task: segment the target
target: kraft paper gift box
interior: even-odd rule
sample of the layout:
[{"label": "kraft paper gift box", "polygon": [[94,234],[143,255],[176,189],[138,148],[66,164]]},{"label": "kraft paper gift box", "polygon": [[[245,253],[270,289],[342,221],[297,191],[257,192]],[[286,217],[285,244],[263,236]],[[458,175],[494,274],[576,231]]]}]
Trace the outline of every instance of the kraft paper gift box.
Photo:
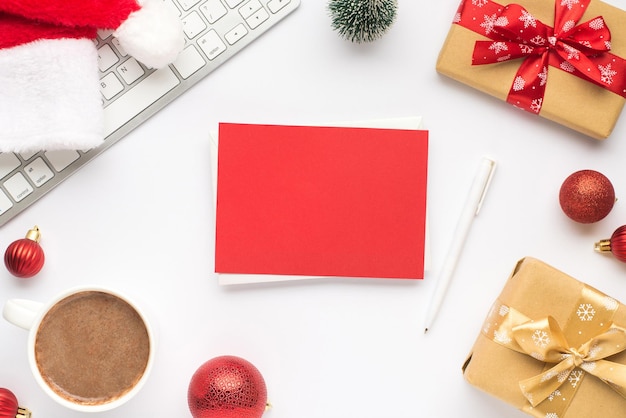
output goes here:
[{"label": "kraft paper gift box", "polygon": [[[609,136],[623,108],[626,94],[626,20],[626,12],[597,0],[519,0],[514,7],[489,0],[462,0],[439,56],[436,67],[438,72],[502,100],[597,139],[603,139]],[[482,44],[476,54],[476,62],[495,62],[474,66],[472,62],[476,41],[490,41]],[[578,76],[582,71],[595,78],[595,82]],[[519,37],[507,34],[506,30],[523,35]],[[518,73],[525,61],[525,74]],[[593,52],[581,44],[595,47]],[[610,48],[610,52],[597,52],[604,48]],[[584,12],[581,17],[571,15]],[[564,28],[561,32],[552,28]],[[540,92],[545,88],[543,98]],[[559,18],[554,22],[558,11]],[[520,94],[525,100],[519,100]]]},{"label": "kraft paper gift box", "polygon": [[464,376],[469,383],[535,417],[550,418],[589,418],[594,417],[613,418],[624,417],[626,413],[626,351],[626,329],[626,307],[613,298],[536,259],[527,257],[518,263],[490,311],[470,354],[463,367]]}]

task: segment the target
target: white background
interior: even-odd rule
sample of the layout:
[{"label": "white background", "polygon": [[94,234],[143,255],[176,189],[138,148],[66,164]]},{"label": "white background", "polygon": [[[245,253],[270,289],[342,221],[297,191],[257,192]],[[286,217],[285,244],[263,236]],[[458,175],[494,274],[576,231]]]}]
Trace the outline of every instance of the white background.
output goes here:
[{"label": "white background", "polygon": [[[626,265],[593,251],[593,243],[626,222],[625,194],[626,120],[622,117],[610,139],[599,142],[522,111],[437,74],[434,64],[458,5],[456,0],[434,1],[400,0],[397,19],[389,33],[375,43],[359,45],[342,40],[331,28],[325,0],[304,0],[294,14],[11,222],[0,231],[0,248],[4,248],[36,224],[41,228],[47,259],[41,274],[23,281],[0,271],[0,297],[44,301],[68,287],[85,284],[107,285],[131,295],[147,310],[158,335],[157,359],[150,379],[137,397],[115,411],[99,414],[103,417],[189,417],[186,392],[193,371],[212,357],[228,354],[242,356],[257,366],[265,378],[273,407],[264,418],[296,418],[523,417],[522,413],[467,384],[460,368],[478,333],[489,308],[517,260],[527,255],[536,257],[622,300],[626,300]],[[361,280],[327,280],[220,287],[213,272],[214,227],[208,135],[221,122],[305,124],[410,116],[421,115],[430,134],[429,201],[433,269],[423,281]],[[479,160],[486,153],[496,158],[499,164],[481,214],[476,218],[439,317],[427,335],[422,332],[425,310]],[[9,387],[36,417],[79,417],[57,405],[36,386],[27,365],[25,331],[0,320],[0,387]],[[559,186],[570,173],[587,168],[601,171],[612,180],[619,200],[607,218],[593,225],[577,225],[563,214],[558,203]],[[612,0],[615,5],[626,8],[626,0]]]}]

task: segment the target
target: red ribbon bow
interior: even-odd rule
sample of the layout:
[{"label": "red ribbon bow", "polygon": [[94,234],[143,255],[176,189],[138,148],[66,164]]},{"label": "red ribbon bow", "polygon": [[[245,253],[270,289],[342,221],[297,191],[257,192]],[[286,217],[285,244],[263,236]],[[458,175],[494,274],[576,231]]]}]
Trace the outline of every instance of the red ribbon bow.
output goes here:
[{"label": "red ribbon bow", "polygon": [[[479,7],[488,6],[483,9],[482,21],[471,24],[471,29],[491,39],[487,41],[476,41],[472,59],[473,65],[491,64],[520,58],[524,59],[513,81],[506,101],[529,112],[538,114],[541,109],[548,77],[548,66],[556,67],[624,96],[624,86],[626,79],[623,74],[624,61],[609,53],[611,37],[609,29],[602,17],[596,17],[582,24],[578,24],[591,0],[555,0],[555,25],[551,27],[541,22],[519,4],[512,4],[502,7],[492,2],[481,0],[472,0],[472,5]],[[464,11],[464,3],[460,6],[459,17]]]}]

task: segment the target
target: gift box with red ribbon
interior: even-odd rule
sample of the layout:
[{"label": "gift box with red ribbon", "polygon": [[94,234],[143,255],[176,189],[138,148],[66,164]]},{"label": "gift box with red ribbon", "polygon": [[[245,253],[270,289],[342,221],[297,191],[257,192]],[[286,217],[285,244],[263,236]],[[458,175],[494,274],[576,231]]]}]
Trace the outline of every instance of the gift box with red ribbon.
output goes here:
[{"label": "gift box with red ribbon", "polygon": [[534,258],[527,257],[518,263],[490,311],[463,369],[466,380],[475,386],[535,417],[548,418],[587,418],[594,417],[613,418],[624,417],[626,408],[626,307],[615,299]]},{"label": "gift box with red ribbon", "polygon": [[595,139],[605,139],[610,135],[624,106],[626,95],[626,12],[603,2],[594,0],[522,0],[506,5],[489,0],[462,0],[437,61],[437,71],[509,103],[519,108],[574,129]]}]

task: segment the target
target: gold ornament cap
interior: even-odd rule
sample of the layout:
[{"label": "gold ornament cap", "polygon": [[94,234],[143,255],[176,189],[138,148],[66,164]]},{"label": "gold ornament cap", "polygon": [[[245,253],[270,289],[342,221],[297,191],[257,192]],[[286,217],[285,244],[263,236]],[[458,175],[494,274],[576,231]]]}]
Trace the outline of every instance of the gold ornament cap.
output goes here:
[{"label": "gold ornament cap", "polygon": [[26,408],[20,407],[18,407],[16,418],[31,418],[31,411]]},{"label": "gold ornament cap", "polygon": [[599,241],[594,244],[594,250],[597,252],[602,252],[600,253],[606,252],[610,252],[611,250],[611,240],[609,239],[606,239]]},{"label": "gold ornament cap", "polygon": [[39,243],[39,242],[41,238],[41,234],[39,229],[37,225],[36,224],[33,228],[28,231],[25,237],[25,238],[36,242]]}]

